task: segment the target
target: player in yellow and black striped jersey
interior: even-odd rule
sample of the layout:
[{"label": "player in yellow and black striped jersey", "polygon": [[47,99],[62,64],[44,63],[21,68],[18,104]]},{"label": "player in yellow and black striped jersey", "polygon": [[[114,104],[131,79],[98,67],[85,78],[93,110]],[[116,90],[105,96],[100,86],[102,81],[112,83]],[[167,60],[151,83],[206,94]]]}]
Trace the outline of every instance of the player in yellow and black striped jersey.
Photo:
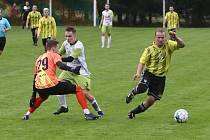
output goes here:
[{"label": "player in yellow and black striped jersey", "polygon": [[45,49],[46,52],[46,48],[45,48],[47,40],[50,39],[55,39],[56,37],[56,32],[57,32],[55,19],[51,16],[49,16],[49,10],[48,8],[44,8],[43,11],[43,17],[39,20],[39,24],[37,37],[39,38],[40,35],[42,35],[42,43]]},{"label": "player in yellow and black striped jersey", "polygon": [[40,12],[37,11],[37,6],[35,5],[33,5],[31,13],[30,11],[27,17],[26,26],[27,29],[29,24],[30,24],[32,35],[33,43],[36,47],[37,45],[37,40],[38,42],[37,35],[37,34],[39,23],[40,18],[42,17]]},{"label": "player in yellow and black striped jersey", "polygon": [[161,28],[156,30],[155,35],[155,40],[152,45],[146,48],[143,53],[140,59],[138,67],[136,73],[133,77],[133,81],[140,77],[141,73],[142,74],[142,78],[139,83],[136,87],[132,89],[126,97],[126,103],[130,103],[134,96],[145,92],[148,90],[148,97],[144,102],[128,113],[129,120],[130,119],[132,119],[136,116],[134,115],[143,112],[149,108],[150,106],[154,104],[156,100],[160,100],[162,96],[164,91],[165,85],[166,74],[169,68],[169,66],[172,54],[174,51],[184,47],[185,45],[182,39],[176,36],[176,32],[170,32],[170,35],[176,40],[174,41],[165,39],[166,35],[164,29]]}]

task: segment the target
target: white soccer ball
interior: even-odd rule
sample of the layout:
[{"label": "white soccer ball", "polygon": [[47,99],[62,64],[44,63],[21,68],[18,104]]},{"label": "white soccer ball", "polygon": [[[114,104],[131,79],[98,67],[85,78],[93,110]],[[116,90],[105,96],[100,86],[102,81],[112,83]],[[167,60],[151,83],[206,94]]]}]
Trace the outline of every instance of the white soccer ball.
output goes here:
[{"label": "white soccer ball", "polygon": [[174,114],[174,118],[176,122],[180,123],[187,122],[187,121],[189,117],[189,116],[188,112],[184,109],[178,109]]}]

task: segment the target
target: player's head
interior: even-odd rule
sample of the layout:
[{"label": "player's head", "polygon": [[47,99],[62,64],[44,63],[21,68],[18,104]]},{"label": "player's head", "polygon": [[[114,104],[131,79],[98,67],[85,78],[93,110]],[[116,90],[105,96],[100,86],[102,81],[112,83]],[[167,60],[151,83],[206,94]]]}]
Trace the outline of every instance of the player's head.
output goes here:
[{"label": "player's head", "polygon": [[55,40],[48,40],[46,44],[46,50],[49,51],[57,52],[57,47],[59,42]]},{"label": "player's head", "polygon": [[69,27],[66,27],[65,31],[65,35],[66,39],[70,44],[74,44],[76,40],[76,29],[73,27],[71,26],[67,26]]},{"label": "player's head", "polygon": [[158,28],[157,30],[156,28],[155,35],[155,44],[159,47],[163,46],[165,42],[165,40],[166,34],[164,29],[162,28]]},{"label": "player's head", "polygon": [[169,9],[170,12],[173,12],[174,11],[174,7],[172,6],[170,6]]},{"label": "player's head", "polygon": [[43,11],[43,16],[46,16],[46,18],[49,14],[49,9],[48,8],[44,8]]},{"label": "player's head", "polygon": [[109,10],[110,6],[107,2],[105,5],[105,10]]},{"label": "player's head", "polygon": [[32,10],[35,11],[37,10],[37,5],[33,5]]},{"label": "player's head", "polygon": [[26,1],[25,4],[27,6],[29,6],[29,1]]}]

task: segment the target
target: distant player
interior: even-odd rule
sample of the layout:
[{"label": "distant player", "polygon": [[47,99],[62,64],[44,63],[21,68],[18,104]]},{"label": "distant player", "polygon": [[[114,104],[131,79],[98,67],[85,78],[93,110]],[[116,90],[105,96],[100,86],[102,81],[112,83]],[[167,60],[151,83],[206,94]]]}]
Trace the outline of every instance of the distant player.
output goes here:
[{"label": "distant player", "polygon": [[111,44],[111,32],[112,26],[113,16],[113,12],[114,11],[110,10],[110,6],[109,4],[105,4],[105,9],[102,13],[102,16],[99,27],[101,28],[101,32],[102,32],[101,36],[101,40],[102,46],[100,47],[104,48],[105,44],[105,37],[106,33],[108,35],[107,40],[107,48],[110,48]]},{"label": "distant player", "polygon": [[174,51],[184,47],[185,45],[182,39],[178,37],[177,37],[175,32],[170,32],[170,35],[176,40],[174,41],[170,40],[166,40],[166,35],[165,30],[161,28],[156,30],[155,35],[155,40],[152,45],[146,48],[143,53],[140,59],[138,67],[136,73],[133,77],[132,79],[135,80],[139,78],[141,75],[141,79],[137,86],[130,91],[126,98],[126,103],[130,103],[132,99],[133,99],[135,95],[145,93],[148,89],[148,95],[147,99],[135,108],[128,113],[128,119],[132,119],[136,116],[134,115],[141,113],[145,111],[157,101],[155,100],[160,100],[162,96],[164,91],[165,85],[166,74],[169,68],[169,66],[172,54]]},{"label": "distant player", "polygon": [[6,34],[11,28],[10,24],[6,18],[2,17],[2,9],[0,9],[0,55],[1,55],[4,49],[6,42]]},{"label": "distant player", "polygon": [[31,13],[30,11],[27,17],[26,26],[27,29],[29,27],[29,23],[30,25],[32,34],[33,44],[35,46],[37,46],[37,40],[38,42],[37,35],[39,25],[39,21],[41,17],[42,17],[40,12],[37,11],[37,6],[35,5],[33,5]]},{"label": "distant player", "polygon": [[[167,29],[169,33],[171,31],[176,32],[177,30],[177,28],[178,30],[180,26],[179,23],[179,18],[178,14],[174,11],[174,7],[172,6],[169,7],[169,12],[166,13],[165,20],[165,24],[167,25]],[[172,37],[171,39],[173,39]]]},{"label": "distant player", "polygon": [[[68,66],[73,67],[81,66],[80,73],[80,75],[75,75],[74,73],[66,71],[62,71],[62,72],[59,77],[61,79],[63,79],[69,81],[82,87],[84,94],[85,92],[86,97],[93,107],[97,112],[99,116],[103,116],[104,114],[100,108],[96,100],[93,95],[90,94],[91,86],[90,73],[88,69],[85,56],[85,52],[83,44],[81,41],[77,40],[76,35],[76,29],[73,27],[67,27],[65,31],[65,33],[66,41],[64,41],[59,51],[60,54],[68,57],[66,58],[61,59],[66,62]],[[61,107],[53,114],[57,115],[64,112],[68,112],[68,108],[66,102],[66,100],[64,95],[59,95],[58,98],[61,104]]]},{"label": "distant player", "polygon": [[[57,31],[55,19],[51,16],[49,16],[49,10],[48,8],[44,8],[43,11],[43,17],[39,20],[39,24],[37,38],[41,37],[39,36],[42,35],[42,43],[44,47],[45,48],[47,40],[50,39],[55,39],[56,37],[56,33]],[[46,52],[46,49],[45,50]]]},{"label": "distant player", "polygon": [[23,30],[26,24],[27,17],[29,13],[31,10],[31,9],[30,5],[28,1],[26,1],[24,6],[22,10],[22,16],[21,14],[22,18],[22,28]]},{"label": "distant player", "polygon": [[[60,56],[57,52],[57,46],[58,42],[54,40],[48,40],[46,47],[47,52],[46,52],[40,56],[39,57],[36,62],[34,71],[34,75],[33,92],[30,102],[30,106],[26,114],[24,115],[23,120],[28,120],[30,115],[39,107],[41,103],[45,101],[50,95],[61,95],[75,93],[76,91],[76,96],[79,102],[83,109],[84,113],[86,119],[90,120],[94,120],[98,118],[98,117],[89,112],[87,103],[86,102],[85,97],[80,87],[72,84],[70,82],[64,81],[57,79],[56,74],[56,67],[59,67],[60,69],[70,71],[75,73],[78,74],[79,72],[80,67],[78,67],[72,68],[63,63]],[[39,95],[40,96],[36,98],[36,93],[37,91]]]}]

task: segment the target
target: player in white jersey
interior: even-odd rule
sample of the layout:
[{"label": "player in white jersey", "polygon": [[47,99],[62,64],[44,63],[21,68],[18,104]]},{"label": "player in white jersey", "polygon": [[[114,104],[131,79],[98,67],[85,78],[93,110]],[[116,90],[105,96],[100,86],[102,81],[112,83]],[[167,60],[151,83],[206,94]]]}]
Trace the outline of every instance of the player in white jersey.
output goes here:
[{"label": "player in white jersey", "polygon": [[[80,85],[83,90],[83,92],[85,95],[87,99],[92,105],[95,110],[98,114],[99,116],[103,116],[104,114],[100,108],[94,96],[91,95],[90,90],[91,88],[90,73],[87,66],[85,55],[84,47],[81,41],[77,40],[76,37],[76,29],[73,27],[67,27],[65,31],[65,33],[66,41],[64,41],[59,51],[59,52],[61,55],[65,55],[66,56],[62,58],[62,61],[67,62],[67,65],[72,67],[76,67],[80,66],[80,75],[77,75],[73,73],[64,71],[60,74],[59,79],[61,79],[69,81],[75,84]],[[68,108],[65,97],[64,95],[59,95],[58,98],[60,102],[61,106],[56,112],[54,112],[55,115],[59,115],[57,114],[68,112]]]},{"label": "player in white jersey", "polygon": [[102,13],[102,17],[100,23],[101,33],[102,31],[101,38],[102,46],[100,47],[104,48],[105,42],[105,35],[107,32],[108,37],[107,42],[107,48],[110,48],[111,42],[111,32],[112,24],[113,16],[113,12],[114,11],[110,10],[110,8],[109,4],[105,4],[105,9]]}]

